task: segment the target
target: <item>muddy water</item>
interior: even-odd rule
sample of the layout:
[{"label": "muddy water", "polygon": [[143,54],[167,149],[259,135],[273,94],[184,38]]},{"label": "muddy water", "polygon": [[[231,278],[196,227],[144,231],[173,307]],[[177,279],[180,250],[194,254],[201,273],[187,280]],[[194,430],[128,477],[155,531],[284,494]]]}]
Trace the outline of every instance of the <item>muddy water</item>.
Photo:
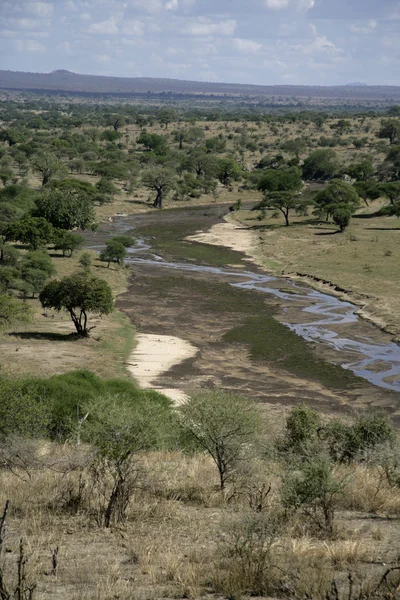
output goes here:
[{"label": "muddy water", "polygon": [[263,294],[277,302],[280,308],[277,318],[289,328],[317,348],[324,349],[326,359],[347,369],[375,386],[396,392],[400,392],[400,347],[391,341],[390,337],[374,326],[360,319],[356,313],[357,307],[351,303],[342,301],[334,297],[311,289],[305,285],[271,276],[258,270],[258,268],[246,262],[243,270],[243,261],[237,268],[233,266],[209,266],[202,261],[184,260],[179,256],[172,261],[168,251],[163,255],[152,250],[152,240],[140,237],[141,227],[156,223],[158,228],[163,226],[167,227],[172,222],[176,225],[180,221],[182,225],[179,236],[182,246],[189,243],[184,241],[185,235],[191,234],[196,223],[199,229],[211,227],[221,217],[213,209],[210,214],[193,212],[188,215],[187,211],[168,211],[119,220],[115,223],[106,227],[105,235],[132,231],[138,238],[138,245],[130,250],[128,262],[150,275],[154,269],[159,273],[187,276],[201,275],[211,281],[223,281],[234,287]]}]

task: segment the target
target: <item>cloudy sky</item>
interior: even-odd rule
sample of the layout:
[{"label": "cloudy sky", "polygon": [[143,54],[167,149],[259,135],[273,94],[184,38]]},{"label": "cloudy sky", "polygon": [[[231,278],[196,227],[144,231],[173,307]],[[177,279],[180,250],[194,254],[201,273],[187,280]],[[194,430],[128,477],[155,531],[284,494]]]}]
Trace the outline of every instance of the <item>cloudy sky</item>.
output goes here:
[{"label": "cloudy sky", "polygon": [[210,81],[268,84],[310,84],[331,85],[358,82],[377,84],[400,85],[400,0],[40,0],[0,0],[0,69],[46,72],[61,68],[81,73],[132,77],[137,76],[162,77]]}]

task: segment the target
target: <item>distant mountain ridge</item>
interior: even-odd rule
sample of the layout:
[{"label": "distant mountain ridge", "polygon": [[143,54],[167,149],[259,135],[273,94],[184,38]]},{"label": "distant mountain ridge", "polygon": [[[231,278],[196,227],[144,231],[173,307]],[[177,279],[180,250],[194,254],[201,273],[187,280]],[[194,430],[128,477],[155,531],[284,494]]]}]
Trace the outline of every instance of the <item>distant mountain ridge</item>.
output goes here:
[{"label": "distant mountain ridge", "polygon": [[160,94],[227,95],[232,96],[273,97],[278,96],[302,98],[376,100],[374,101],[400,102],[400,86],[370,86],[358,83],[339,86],[262,85],[204,82],[142,77],[128,78],[79,74],[63,69],[59,69],[49,73],[35,73],[0,70],[0,89],[7,90],[32,90],[88,93],[93,94]]}]

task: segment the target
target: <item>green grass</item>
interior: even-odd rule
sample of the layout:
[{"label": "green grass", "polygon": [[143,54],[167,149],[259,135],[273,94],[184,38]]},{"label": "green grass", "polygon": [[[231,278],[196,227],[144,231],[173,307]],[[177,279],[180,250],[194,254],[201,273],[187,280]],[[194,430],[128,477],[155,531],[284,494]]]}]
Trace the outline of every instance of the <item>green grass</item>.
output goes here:
[{"label": "green grass", "polygon": [[350,371],[344,369],[340,366],[329,363],[317,357],[309,343],[273,317],[277,312],[276,303],[268,302],[263,294],[233,287],[228,284],[210,280],[206,281],[192,278],[191,277],[155,277],[151,288],[161,297],[168,295],[169,299],[183,305],[186,301],[195,302],[197,314],[200,320],[202,313],[206,320],[208,312],[237,317],[237,325],[223,336],[223,341],[248,345],[251,360],[271,364],[302,378],[319,381],[323,385],[337,389],[345,389],[358,386],[361,380]]},{"label": "green grass", "polygon": [[138,235],[150,236],[155,239],[149,240],[154,251],[162,254],[165,259],[194,261],[212,266],[224,266],[228,264],[240,264],[243,258],[243,254],[226,248],[199,243],[197,242],[185,241],[185,237],[192,235],[198,231],[201,227],[201,221],[196,224],[178,222],[175,224],[167,223],[158,225],[153,225],[136,229]]}]

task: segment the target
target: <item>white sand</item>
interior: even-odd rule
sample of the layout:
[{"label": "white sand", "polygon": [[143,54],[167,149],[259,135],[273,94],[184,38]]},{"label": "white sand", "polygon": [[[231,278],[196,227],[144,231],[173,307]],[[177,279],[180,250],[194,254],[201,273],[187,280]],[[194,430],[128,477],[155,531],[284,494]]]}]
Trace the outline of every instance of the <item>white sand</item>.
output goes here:
[{"label": "white sand", "polygon": [[207,244],[227,247],[237,251],[243,252],[251,255],[256,240],[253,232],[229,221],[213,225],[207,232],[200,232],[194,235],[188,236],[186,239],[190,241],[194,241]]},{"label": "white sand", "polygon": [[195,355],[198,350],[195,346],[183,339],[173,336],[146,334],[138,334],[136,338],[138,343],[129,360],[128,365],[129,370],[137,382],[140,388],[145,389],[153,389],[166,395],[178,404],[183,402],[187,397],[183,390],[175,389],[163,388],[157,385],[156,380],[161,374],[167,372],[170,368]]}]

